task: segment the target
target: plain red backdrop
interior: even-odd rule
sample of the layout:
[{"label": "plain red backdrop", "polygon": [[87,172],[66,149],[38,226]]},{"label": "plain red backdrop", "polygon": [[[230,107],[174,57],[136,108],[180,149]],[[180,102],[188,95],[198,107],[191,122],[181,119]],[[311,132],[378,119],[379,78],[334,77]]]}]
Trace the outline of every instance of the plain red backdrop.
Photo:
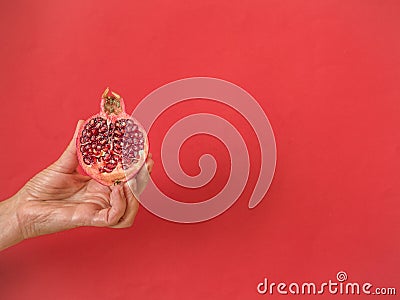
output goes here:
[{"label": "plain red backdrop", "polygon": [[[257,295],[256,286],[264,277],[276,282],[326,281],[335,278],[337,271],[346,271],[351,281],[368,281],[377,286],[400,287],[399,277],[400,259],[400,87],[400,3],[396,1],[208,1],[16,1],[0,2],[1,170],[0,174],[1,198],[5,199],[12,195],[32,176],[57,158],[71,138],[76,121],[96,113],[100,94],[107,85],[124,96],[129,113],[151,91],[171,81],[191,76],[207,76],[225,79],[243,87],[256,98],[268,116],[276,136],[278,156],[275,178],[267,195],[258,207],[249,211],[247,204],[258,171],[253,168],[251,182],[233,207],[217,218],[200,224],[183,225],[165,221],[141,209],[132,228],[124,230],[83,228],[29,240],[0,253],[0,299],[253,299],[291,296]],[[156,165],[154,176],[167,191],[169,182],[163,176],[157,143],[162,136],[162,128],[178,120],[180,115],[205,108],[201,101],[195,106],[174,107],[162,117],[150,134]],[[192,161],[190,148],[208,150],[203,136],[196,141],[188,141],[181,160],[188,172],[196,173],[196,162]],[[226,162],[226,151],[217,141],[208,139],[222,170]],[[231,118],[244,131],[247,125],[227,108],[218,108],[221,114]],[[220,172],[218,180],[226,181],[226,174]],[[334,296],[328,294],[314,298],[330,299]]]}]

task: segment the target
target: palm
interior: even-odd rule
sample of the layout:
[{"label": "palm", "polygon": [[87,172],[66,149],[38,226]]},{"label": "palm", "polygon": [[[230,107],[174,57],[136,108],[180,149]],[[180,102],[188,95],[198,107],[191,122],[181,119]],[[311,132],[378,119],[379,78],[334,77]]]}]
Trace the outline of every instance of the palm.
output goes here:
[{"label": "palm", "polygon": [[56,201],[64,201],[72,204],[93,203],[97,203],[103,208],[110,204],[110,194],[112,189],[97,182],[87,176],[84,176],[75,171],[69,174],[56,171],[51,166],[34,177],[27,185],[29,189],[29,193],[33,200],[38,200],[47,201],[51,200]]}]

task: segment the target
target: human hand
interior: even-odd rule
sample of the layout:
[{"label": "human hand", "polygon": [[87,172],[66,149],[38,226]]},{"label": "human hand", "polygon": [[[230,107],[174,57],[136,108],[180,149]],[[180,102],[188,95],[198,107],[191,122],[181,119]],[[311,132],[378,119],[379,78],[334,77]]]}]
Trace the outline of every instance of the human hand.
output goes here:
[{"label": "human hand", "polygon": [[[137,198],[143,190],[146,185],[154,163],[150,153],[145,164],[137,176],[128,183],[109,187],[101,184],[87,176],[79,174],[77,170],[78,164],[75,142],[82,120],[77,125],[74,136],[67,148],[57,161],[31,179],[16,195],[0,204],[0,211],[4,210],[6,218],[9,217],[10,225],[17,227],[13,234],[19,234],[17,241],[37,236],[61,231],[81,226],[92,226],[118,228],[125,228],[132,225],[138,209],[139,204]],[[7,238],[1,238],[4,233],[0,235],[0,249],[9,245],[2,245]],[[134,187],[135,196],[129,185]]]}]

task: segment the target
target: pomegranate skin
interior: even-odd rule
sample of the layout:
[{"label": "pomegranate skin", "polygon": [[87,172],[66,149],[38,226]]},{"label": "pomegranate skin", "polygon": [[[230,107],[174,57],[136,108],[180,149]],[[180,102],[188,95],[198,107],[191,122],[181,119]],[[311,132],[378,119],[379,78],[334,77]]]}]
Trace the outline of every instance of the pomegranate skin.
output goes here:
[{"label": "pomegranate skin", "polygon": [[126,114],[124,102],[122,98],[117,94],[112,91],[110,96],[108,87],[103,94],[100,103],[100,113],[94,115],[85,121],[80,128],[76,141],[76,145],[78,161],[85,173],[103,185],[109,186],[124,182],[134,177],[144,164],[148,154],[148,140],[147,135],[143,127],[137,120]]}]

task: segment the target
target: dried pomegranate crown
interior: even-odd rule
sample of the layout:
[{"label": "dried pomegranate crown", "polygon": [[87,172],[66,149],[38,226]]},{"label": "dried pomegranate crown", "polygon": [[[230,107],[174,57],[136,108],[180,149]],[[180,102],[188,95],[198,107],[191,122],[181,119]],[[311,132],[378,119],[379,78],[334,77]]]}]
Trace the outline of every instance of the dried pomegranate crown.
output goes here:
[{"label": "dried pomegranate crown", "polygon": [[80,164],[85,172],[90,176],[99,182],[105,185],[111,185],[128,180],[136,174],[145,162],[148,152],[148,139],[145,131],[138,121],[126,114],[124,102],[120,95],[111,91],[107,88],[102,95],[99,113],[86,120],[80,129],[77,139],[77,153]]}]

